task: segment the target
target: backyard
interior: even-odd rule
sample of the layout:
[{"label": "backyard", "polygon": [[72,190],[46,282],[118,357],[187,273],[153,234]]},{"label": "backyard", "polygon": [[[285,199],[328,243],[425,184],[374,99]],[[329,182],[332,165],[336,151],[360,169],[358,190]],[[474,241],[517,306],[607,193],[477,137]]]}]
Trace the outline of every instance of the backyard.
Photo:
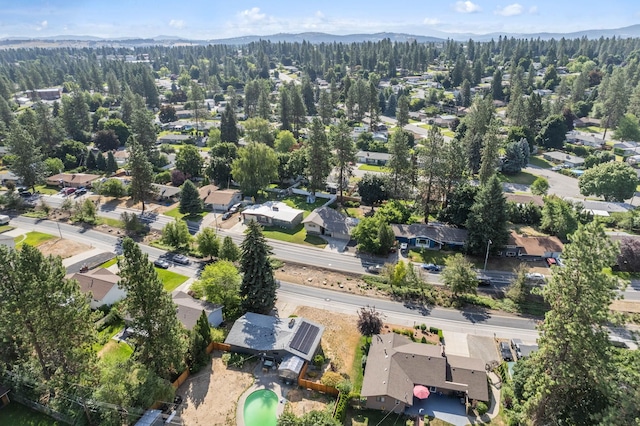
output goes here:
[{"label": "backyard", "polygon": [[16,402],[11,402],[8,406],[4,407],[0,410],[0,424],[5,425],[28,426],[58,426],[63,424],[43,414],[33,410]]},{"label": "backyard", "polygon": [[529,160],[529,164],[535,166],[545,169],[553,168],[553,164],[539,156],[531,156]]}]

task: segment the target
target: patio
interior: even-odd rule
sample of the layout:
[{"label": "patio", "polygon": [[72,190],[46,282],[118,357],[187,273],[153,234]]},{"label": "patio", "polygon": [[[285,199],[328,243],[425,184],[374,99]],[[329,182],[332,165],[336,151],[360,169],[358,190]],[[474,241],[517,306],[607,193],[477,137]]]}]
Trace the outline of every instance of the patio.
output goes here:
[{"label": "patio", "polygon": [[434,417],[456,426],[464,426],[469,424],[469,418],[467,417],[464,405],[460,403],[460,399],[456,397],[451,397],[432,393],[427,399],[422,400],[414,397],[413,406],[405,408],[405,414],[413,416],[429,416]]}]

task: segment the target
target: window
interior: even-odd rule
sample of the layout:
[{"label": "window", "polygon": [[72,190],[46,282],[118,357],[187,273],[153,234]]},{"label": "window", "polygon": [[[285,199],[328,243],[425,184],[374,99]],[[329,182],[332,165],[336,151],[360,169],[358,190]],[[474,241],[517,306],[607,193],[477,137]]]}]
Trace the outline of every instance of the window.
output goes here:
[{"label": "window", "polygon": [[377,403],[378,402],[382,402],[383,403],[385,402],[385,398],[384,396],[380,396],[376,398]]},{"label": "window", "polygon": [[433,386],[432,386],[429,388],[430,392],[435,393],[437,392],[437,388]]}]

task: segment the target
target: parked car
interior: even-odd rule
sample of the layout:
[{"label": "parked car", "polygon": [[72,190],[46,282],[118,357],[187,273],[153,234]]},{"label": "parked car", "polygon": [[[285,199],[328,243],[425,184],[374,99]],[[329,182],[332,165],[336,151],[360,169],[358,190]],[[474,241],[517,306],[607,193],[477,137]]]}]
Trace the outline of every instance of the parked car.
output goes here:
[{"label": "parked car", "polygon": [[366,268],[366,271],[372,274],[378,274],[380,273],[382,269],[382,265],[371,265]]},{"label": "parked car", "polygon": [[516,359],[521,359],[522,357],[521,346],[523,343],[521,339],[511,339],[511,348],[515,351],[516,357]]},{"label": "parked car", "polygon": [[184,265],[186,265],[190,264],[190,262],[189,258],[184,255],[180,254],[175,254],[172,256],[172,260],[177,263]]},{"label": "parked car", "polygon": [[67,196],[72,194],[76,192],[76,188],[68,187],[63,189],[63,194]]},{"label": "parked car", "polygon": [[225,212],[222,216],[222,220],[226,220],[230,218],[232,215],[232,213],[230,212]]},{"label": "parked car", "polygon": [[491,277],[488,276],[481,273],[477,274],[478,286],[491,286],[492,282],[492,281]]},{"label": "parked car", "polygon": [[499,345],[502,358],[505,361],[513,361],[513,356],[509,344],[505,342],[500,342],[500,345]]},{"label": "parked car", "polygon": [[160,259],[158,259],[154,261],[154,266],[164,269],[168,269],[170,265],[166,260]]},{"label": "parked car", "polygon": [[88,192],[86,188],[81,188],[75,191],[75,196],[78,197],[87,194],[87,192]]},{"label": "parked car", "polygon": [[427,263],[429,264],[423,264],[421,265],[422,269],[426,270],[430,272],[439,272],[442,270],[442,266],[431,263]]},{"label": "parked car", "polygon": [[402,253],[406,252],[408,248],[408,244],[406,243],[401,243],[400,245],[400,249]]},{"label": "parked car", "polygon": [[539,273],[528,273],[526,274],[526,278],[529,282],[530,281],[538,283],[541,283],[545,282],[545,277],[543,274]]},{"label": "parked car", "polygon": [[18,192],[21,197],[26,198],[30,198],[33,194],[29,191],[25,189],[22,189]]},{"label": "parked car", "polygon": [[233,213],[238,212],[242,205],[241,203],[237,203],[231,207],[229,211],[231,213]]}]

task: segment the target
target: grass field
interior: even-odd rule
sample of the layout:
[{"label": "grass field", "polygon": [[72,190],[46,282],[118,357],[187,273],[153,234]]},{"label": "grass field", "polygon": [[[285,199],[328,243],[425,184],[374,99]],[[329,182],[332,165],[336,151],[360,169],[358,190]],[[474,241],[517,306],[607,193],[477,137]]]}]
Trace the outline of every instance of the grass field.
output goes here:
[{"label": "grass field", "polygon": [[165,291],[170,292],[174,290],[188,279],[188,277],[168,270],[159,268],[155,268],[158,275],[163,284]]},{"label": "grass field", "polygon": [[553,164],[546,160],[541,157],[533,156],[529,158],[529,162],[530,164],[541,168],[548,169],[553,167]]},{"label": "grass field", "polygon": [[163,214],[167,216],[173,217],[180,220],[181,219],[193,221],[198,221],[202,219],[207,213],[208,212],[203,212],[199,214],[193,215],[186,215],[179,212],[179,207],[175,207],[175,208],[164,212]]},{"label": "grass field", "polygon": [[115,257],[114,258],[100,265],[101,268],[107,268],[111,266],[116,264],[118,259],[119,258]]},{"label": "grass field", "polygon": [[110,218],[99,216],[98,219],[98,224],[102,224],[117,228],[124,228],[123,222],[121,220]]},{"label": "grass field", "polygon": [[14,240],[16,244],[16,248],[20,247],[24,244],[28,244],[33,246],[37,246],[43,243],[48,240],[56,238],[55,236],[48,234],[35,231],[31,231],[24,235],[16,237]]},{"label": "grass field", "polygon": [[387,167],[374,165],[364,164],[363,164],[358,167],[359,170],[368,171],[379,172],[383,173],[384,172],[389,172],[389,170]]},{"label": "grass field", "polygon": [[15,228],[9,225],[0,225],[0,234],[15,229]]},{"label": "grass field", "polygon": [[123,362],[127,360],[133,353],[133,349],[126,343],[120,342],[113,340],[109,340],[105,346],[103,347],[98,356],[99,356],[100,360],[106,364],[113,364]]},{"label": "grass field", "polygon": [[61,188],[52,186],[44,185],[36,185],[35,188],[36,191],[42,194],[49,195],[53,195],[57,194],[60,190],[60,189]]},{"label": "grass field", "polygon": [[307,234],[302,224],[290,229],[275,227],[264,227],[263,232],[264,236],[267,238],[299,244],[304,244],[319,247],[325,247],[327,243],[325,240],[317,236]]},{"label": "grass field", "polygon": [[515,175],[509,175],[499,174],[499,177],[502,182],[506,182],[525,185],[530,185],[536,180],[537,176],[527,172],[521,172]]},{"label": "grass field", "polygon": [[8,425],[23,426],[61,426],[62,424],[45,415],[35,411],[27,407],[16,402],[12,402],[8,405],[0,410],[0,424],[10,426]]}]

